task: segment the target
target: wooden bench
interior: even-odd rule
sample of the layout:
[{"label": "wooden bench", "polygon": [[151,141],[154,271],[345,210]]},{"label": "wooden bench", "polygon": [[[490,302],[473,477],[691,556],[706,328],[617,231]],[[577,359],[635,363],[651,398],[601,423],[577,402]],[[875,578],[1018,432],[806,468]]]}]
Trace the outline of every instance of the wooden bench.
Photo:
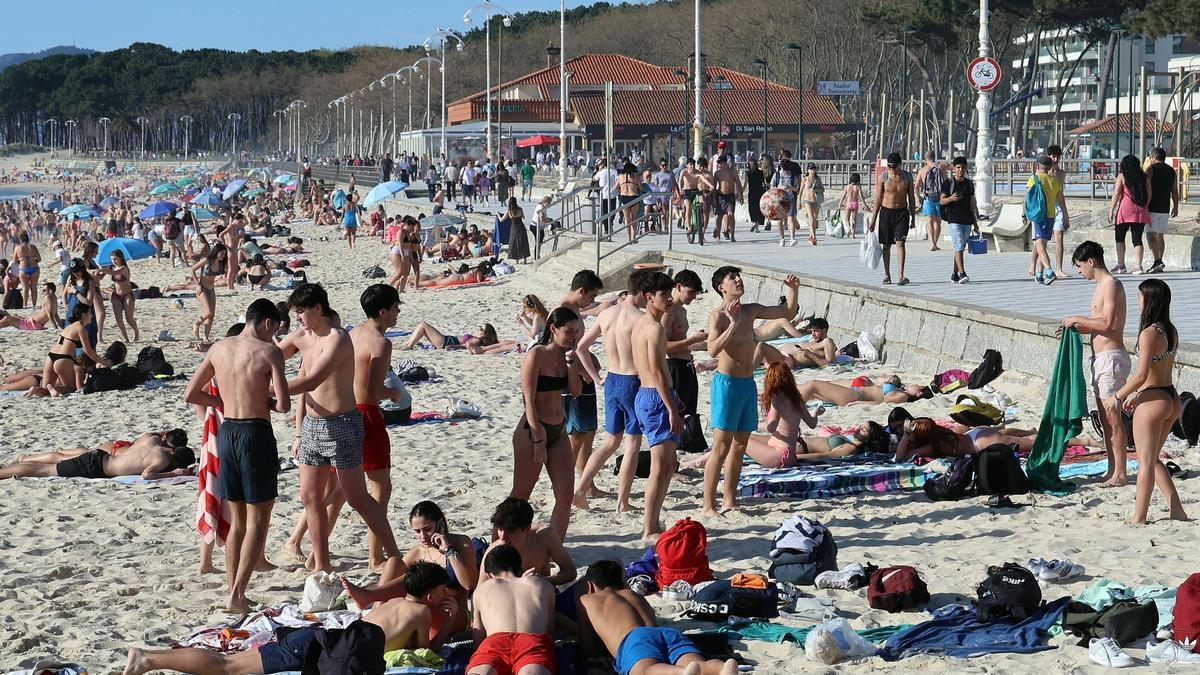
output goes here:
[{"label": "wooden bench", "polygon": [[979,225],[981,234],[992,239],[993,249],[998,252],[1029,251],[1031,242],[1031,228],[1023,217],[1023,204],[998,204],[993,211],[992,218],[987,221],[980,221]]}]

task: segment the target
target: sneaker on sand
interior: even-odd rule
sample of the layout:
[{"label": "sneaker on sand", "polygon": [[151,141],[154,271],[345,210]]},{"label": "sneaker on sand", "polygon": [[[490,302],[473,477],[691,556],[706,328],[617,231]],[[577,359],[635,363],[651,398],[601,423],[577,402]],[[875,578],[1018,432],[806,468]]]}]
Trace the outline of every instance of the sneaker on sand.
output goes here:
[{"label": "sneaker on sand", "polygon": [[1045,560],[1041,558],[1031,559],[1027,560],[1024,566],[1027,569],[1035,576],[1039,576],[1048,564]]},{"label": "sneaker on sand", "polygon": [[867,577],[864,567],[859,563],[850,563],[840,571],[828,571],[818,574],[814,581],[815,588],[820,589],[856,590],[866,585]]},{"label": "sneaker on sand", "polygon": [[1083,575],[1086,569],[1083,566],[1075,564],[1068,560],[1052,560],[1044,564],[1044,565],[1036,574],[1041,581],[1065,581],[1077,578]]},{"label": "sneaker on sand", "polygon": [[1118,668],[1130,667],[1134,665],[1134,661],[1132,657],[1123,651],[1116,641],[1109,637],[1091,639],[1088,650],[1090,661],[1105,667]]},{"label": "sneaker on sand", "polygon": [[1192,652],[1195,642],[1185,642],[1181,643],[1174,640],[1166,640],[1159,642],[1149,641],[1146,646],[1146,655],[1151,663],[1184,664],[1200,664],[1200,654]]}]

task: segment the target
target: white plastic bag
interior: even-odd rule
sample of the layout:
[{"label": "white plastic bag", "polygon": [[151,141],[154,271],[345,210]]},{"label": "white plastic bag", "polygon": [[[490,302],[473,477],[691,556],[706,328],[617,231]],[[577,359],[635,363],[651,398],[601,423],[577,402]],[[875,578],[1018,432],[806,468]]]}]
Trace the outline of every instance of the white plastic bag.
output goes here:
[{"label": "white plastic bag", "polygon": [[859,359],[870,362],[878,361],[882,359],[882,353],[881,349],[885,340],[883,325],[878,325],[870,330],[863,331],[860,335],[857,341],[859,353]]},{"label": "white plastic bag", "polygon": [[808,659],[829,665],[841,660],[872,656],[878,651],[875,646],[857,634],[844,618],[836,618],[822,623],[814,627],[807,636],[804,649]]},{"label": "white plastic bag", "polygon": [[828,237],[841,238],[845,236],[845,232],[842,221],[840,212],[834,212],[829,217],[826,223],[826,233]]},{"label": "white plastic bag", "polygon": [[865,237],[860,244],[860,259],[867,268],[873,270],[878,269],[882,261],[882,249],[876,233],[873,231],[867,233]]},{"label": "white plastic bag", "polygon": [[333,610],[342,605],[339,599],[344,590],[339,578],[335,575],[324,572],[317,572],[307,577],[299,607],[302,612],[324,612]]}]

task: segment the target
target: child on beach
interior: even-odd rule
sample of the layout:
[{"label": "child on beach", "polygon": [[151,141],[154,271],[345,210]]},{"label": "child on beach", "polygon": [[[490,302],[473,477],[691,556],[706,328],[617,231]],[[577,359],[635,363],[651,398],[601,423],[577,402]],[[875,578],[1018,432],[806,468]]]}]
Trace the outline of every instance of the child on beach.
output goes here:
[{"label": "child on beach", "polygon": [[849,181],[843,191],[837,209],[843,209],[843,226],[847,238],[856,238],[859,213],[861,208],[868,208],[861,187],[861,178],[859,173],[852,173],[849,177]]}]

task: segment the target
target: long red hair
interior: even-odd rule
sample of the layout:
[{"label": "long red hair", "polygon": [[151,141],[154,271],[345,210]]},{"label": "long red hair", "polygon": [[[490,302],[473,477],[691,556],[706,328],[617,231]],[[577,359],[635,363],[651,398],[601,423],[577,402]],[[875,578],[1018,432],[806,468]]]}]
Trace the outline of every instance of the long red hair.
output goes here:
[{"label": "long red hair", "polygon": [[797,388],[792,372],[785,363],[780,361],[768,366],[764,380],[763,390],[760,396],[760,404],[763,411],[768,411],[777,396],[785,396],[797,410],[802,409],[805,403]]},{"label": "long red hair", "polygon": [[913,420],[913,427],[911,435],[911,441],[916,447],[929,446],[939,452],[951,452],[959,442],[959,436],[951,430],[941,426],[931,418],[925,417],[918,417]]}]

